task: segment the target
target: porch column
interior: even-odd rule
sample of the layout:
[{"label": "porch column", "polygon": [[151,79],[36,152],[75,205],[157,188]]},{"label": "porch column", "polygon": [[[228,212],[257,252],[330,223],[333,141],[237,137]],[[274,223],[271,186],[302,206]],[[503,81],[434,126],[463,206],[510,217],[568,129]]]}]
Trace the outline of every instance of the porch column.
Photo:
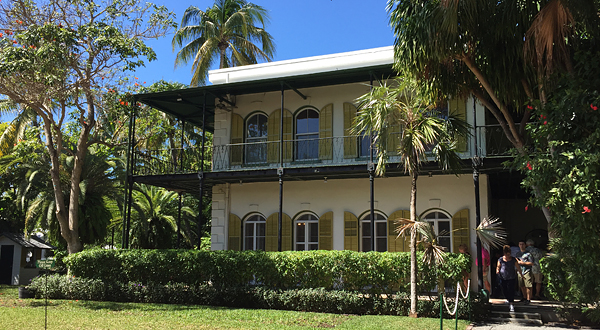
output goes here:
[{"label": "porch column", "polygon": [[[480,226],[480,202],[479,179],[479,169],[482,163],[482,159],[478,155],[477,121],[476,118],[476,100],[473,96],[473,107],[474,129],[474,155],[472,159],[473,175],[475,198],[475,211],[476,227]],[[476,256],[477,260],[477,270],[478,293],[483,289],[483,275],[482,250],[482,245],[480,239],[476,235],[476,246],[477,252]]]},{"label": "porch column", "polygon": [[130,225],[132,202],[132,194],[134,181],[133,178],[133,169],[135,165],[135,143],[136,145],[135,136],[135,121],[137,113],[137,102],[134,101],[133,112],[130,118],[130,130],[128,154],[127,167],[127,184],[128,190],[126,193],[128,197],[127,200],[127,208],[126,217],[124,216],[125,223],[123,225],[125,234],[123,240],[124,241],[123,248],[129,248],[129,239]]},{"label": "porch column", "polygon": [[[371,129],[369,135],[369,154],[370,152],[369,159],[368,169],[370,184],[370,215],[371,223],[370,221],[371,235],[371,251],[375,251],[376,246],[375,241],[375,228],[374,197],[374,170],[375,166],[373,160],[373,134]],[[370,72],[370,90],[374,89],[373,88],[373,74],[374,73]],[[359,225],[360,227],[360,220]]]},{"label": "porch column", "polygon": [[281,99],[280,122],[280,133],[279,131],[280,138],[279,159],[280,165],[277,171],[279,183],[279,202],[278,225],[278,251],[281,252],[282,250],[282,224],[283,202],[283,155],[284,149],[283,145],[284,141],[283,137],[284,113],[284,84],[285,83],[281,82]]},{"label": "porch column", "polygon": [[205,123],[206,101],[206,93],[204,93],[203,105],[202,110],[202,139],[201,156],[201,160],[200,167],[198,175],[199,181],[199,211],[197,231],[198,231],[198,235],[197,246],[199,250],[201,246],[202,230],[204,220],[202,210],[203,212],[203,197],[204,169],[205,147]]}]

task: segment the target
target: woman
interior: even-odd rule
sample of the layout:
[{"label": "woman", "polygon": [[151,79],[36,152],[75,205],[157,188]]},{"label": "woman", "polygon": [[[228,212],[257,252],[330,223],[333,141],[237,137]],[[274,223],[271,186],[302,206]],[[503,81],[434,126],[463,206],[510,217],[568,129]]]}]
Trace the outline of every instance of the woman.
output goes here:
[{"label": "woman", "polygon": [[503,250],[503,256],[498,259],[496,273],[501,281],[501,285],[503,293],[509,304],[509,310],[514,313],[514,305],[513,307],[514,297],[515,285],[517,277],[517,272],[521,274],[521,270],[516,260],[516,259],[511,256],[511,247],[508,245],[504,245]]}]

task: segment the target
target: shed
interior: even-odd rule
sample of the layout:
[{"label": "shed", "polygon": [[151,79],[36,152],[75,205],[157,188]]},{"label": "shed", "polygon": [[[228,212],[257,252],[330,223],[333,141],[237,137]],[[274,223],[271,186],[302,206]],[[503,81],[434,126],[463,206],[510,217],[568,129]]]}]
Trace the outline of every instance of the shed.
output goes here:
[{"label": "shed", "polygon": [[46,243],[41,239],[35,236],[26,237],[22,234],[10,233],[0,233],[0,284],[19,285],[25,285],[29,284],[30,280],[39,275],[39,270],[36,266],[36,261],[46,259],[49,250],[54,249],[54,247]]}]

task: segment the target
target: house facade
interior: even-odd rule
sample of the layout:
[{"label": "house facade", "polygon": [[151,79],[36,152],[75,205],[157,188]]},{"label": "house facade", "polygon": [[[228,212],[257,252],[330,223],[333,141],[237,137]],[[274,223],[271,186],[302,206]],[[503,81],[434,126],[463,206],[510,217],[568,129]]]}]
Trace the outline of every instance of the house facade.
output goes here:
[{"label": "house facade", "polygon": [[49,251],[54,248],[36,237],[25,237],[21,234],[9,233],[0,233],[0,284],[17,285],[28,285],[31,279],[39,275],[39,270],[36,265],[36,260],[44,260]]},{"label": "house facade", "polygon": [[[130,181],[158,185],[169,189],[212,196],[211,245],[213,250],[302,250],[409,251],[406,239],[397,236],[395,219],[409,217],[409,209],[411,180],[399,165],[399,158],[394,155],[399,129],[388,136],[389,162],[385,177],[375,177],[369,134],[353,134],[351,127],[357,112],[356,99],[384,80],[393,78],[393,46],[373,49],[209,71],[209,80],[213,85],[177,91],[135,95],[138,101],[175,115],[185,122],[213,132],[212,144],[187,146],[188,153],[181,157],[178,164],[164,165],[165,159],[148,151],[137,153],[132,149],[134,167],[130,171]],[[473,254],[476,249],[475,229],[477,212],[472,161],[474,156],[485,161],[477,168],[481,219],[490,214],[511,216],[509,222],[520,228],[513,240],[527,235],[529,228],[523,229],[522,219],[529,218],[531,229],[545,228],[539,214],[522,215],[528,197],[516,192],[520,179],[503,168],[502,164],[507,158],[508,144],[497,125],[490,124],[484,107],[473,98],[449,100],[441,112],[460,116],[473,126],[473,136],[459,143],[460,156],[465,161],[461,175],[444,174],[433,161],[425,163],[418,179],[417,214],[432,224],[449,252],[458,252],[458,245],[465,243]],[[187,160],[199,156],[211,160],[211,168],[189,168]]]}]

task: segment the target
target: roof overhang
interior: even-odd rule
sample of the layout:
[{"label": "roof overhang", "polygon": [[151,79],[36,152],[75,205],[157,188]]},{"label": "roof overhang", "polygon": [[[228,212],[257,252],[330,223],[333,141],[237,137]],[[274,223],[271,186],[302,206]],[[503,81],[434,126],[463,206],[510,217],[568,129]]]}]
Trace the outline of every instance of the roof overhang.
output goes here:
[{"label": "roof overhang", "polygon": [[[389,78],[396,75],[392,69],[393,61],[393,47],[385,47],[380,49],[329,55],[303,59],[259,64],[211,71],[211,75],[220,77],[217,84],[171,91],[135,95],[136,100],[202,128],[203,119],[206,130],[212,132],[214,128],[214,119],[215,111],[220,103],[230,103],[231,96],[235,96],[279,91],[284,90],[293,90],[301,93],[301,89],[325,86],[355,83]],[[229,83],[223,76],[229,77]]]}]

